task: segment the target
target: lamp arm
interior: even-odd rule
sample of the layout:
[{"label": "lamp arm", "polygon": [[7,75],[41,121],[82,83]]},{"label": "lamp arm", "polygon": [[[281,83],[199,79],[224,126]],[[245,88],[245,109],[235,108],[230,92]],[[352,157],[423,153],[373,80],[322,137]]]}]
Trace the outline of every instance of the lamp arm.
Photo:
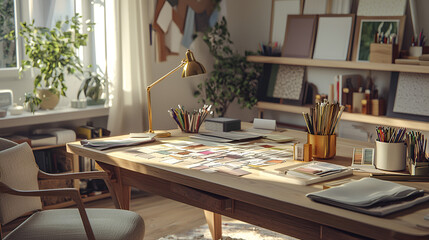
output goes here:
[{"label": "lamp arm", "polygon": [[149,133],[154,133],[153,129],[152,128],[152,114],[151,103],[150,90],[153,86],[157,84],[164,79],[179,69],[183,67],[186,63],[186,61],[184,60],[182,60],[181,64],[163,76],[157,80],[147,87],[147,93],[148,107],[148,111],[149,129]]}]

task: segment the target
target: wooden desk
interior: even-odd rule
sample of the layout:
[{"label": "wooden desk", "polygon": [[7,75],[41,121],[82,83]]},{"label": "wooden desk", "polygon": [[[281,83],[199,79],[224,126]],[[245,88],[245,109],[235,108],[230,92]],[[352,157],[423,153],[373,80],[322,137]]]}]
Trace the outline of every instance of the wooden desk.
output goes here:
[{"label": "wooden desk", "polygon": [[[314,202],[307,198],[305,194],[319,190],[321,185],[301,186],[278,182],[256,174],[252,174],[240,177],[219,173],[205,173],[201,171],[182,168],[152,160],[143,159],[122,153],[123,148],[101,151],[85,148],[78,143],[71,143],[67,145],[69,152],[94,159],[112,176],[112,181],[120,199],[121,207],[125,209],[129,209],[130,193],[130,186],[207,210],[206,215],[214,239],[218,239],[221,235],[220,226],[220,215],[224,215],[275,231],[302,239],[359,239],[363,238],[386,239],[429,239],[429,221],[423,221],[424,215],[429,214],[429,203],[425,203],[410,209],[395,213],[384,218],[370,216]],[[372,144],[343,139],[337,139],[337,157],[329,162],[350,164],[353,146],[372,147]],[[305,133],[291,130],[287,130],[284,134],[295,137],[304,142]],[[418,187],[429,191],[429,183],[404,183]],[[184,136],[179,132],[173,131],[173,136]],[[357,178],[362,176],[353,176]]]}]

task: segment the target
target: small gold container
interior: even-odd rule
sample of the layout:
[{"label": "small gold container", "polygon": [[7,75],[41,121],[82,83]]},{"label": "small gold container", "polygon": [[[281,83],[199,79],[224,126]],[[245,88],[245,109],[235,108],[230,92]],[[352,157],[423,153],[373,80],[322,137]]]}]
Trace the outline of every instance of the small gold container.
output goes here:
[{"label": "small gold container", "polygon": [[336,154],[336,135],[318,135],[308,134],[307,139],[307,143],[312,145],[312,154],[313,158],[324,159],[328,159],[333,158]]}]

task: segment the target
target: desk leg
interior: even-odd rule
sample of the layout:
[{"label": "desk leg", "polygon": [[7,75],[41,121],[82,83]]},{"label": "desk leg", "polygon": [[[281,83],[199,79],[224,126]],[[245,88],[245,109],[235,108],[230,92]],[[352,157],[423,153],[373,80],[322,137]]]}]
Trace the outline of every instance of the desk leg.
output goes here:
[{"label": "desk leg", "polygon": [[117,196],[119,204],[121,209],[129,210],[130,208],[131,187],[128,185],[123,184],[121,176],[120,168],[99,162],[98,161],[99,166],[105,171],[107,172],[111,181],[110,181],[115,192]]},{"label": "desk leg", "polygon": [[130,208],[131,188],[130,186],[126,185],[123,184],[120,171],[120,168],[116,167],[114,167],[114,172],[117,179],[113,184],[114,191],[116,192],[121,208],[122,209],[129,210]]},{"label": "desk leg", "polygon": [[213,240],[217,240],[222,239],[222,230],[221,219],[221,215],[216,213],[205,210],[204,211],[205,217],[211,233],[212,237]]}]

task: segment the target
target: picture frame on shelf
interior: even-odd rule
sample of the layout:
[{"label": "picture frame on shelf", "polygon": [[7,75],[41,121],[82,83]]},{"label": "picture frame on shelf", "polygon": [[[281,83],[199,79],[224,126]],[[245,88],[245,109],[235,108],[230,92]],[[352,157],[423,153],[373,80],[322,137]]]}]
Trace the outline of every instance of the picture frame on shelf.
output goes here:
[{"label": "picture frame on shelf", "polygon": [[306,87],[305,76],[305,67],[301,66],[286,65],[268,64],[264,64],[264,76],[262,81],[260,81],[258,88],[258,101],[264,101],[285,104],[297,105],[301,105],[303,104]]},{"label": "picture frame on shelf", "polygon": [[[392,72],[391,77],[387,107],[386,116],[411,120],[422,121],[429,122],[429,93],[427,92],[427,88],[423,87],[413,88],[416,84],[428,84],[429,76],[428,74],[411,73],[406,73]],[[406,88],[401,87],[406,85],[410,86]]]},{"label": "picture frame on shelf", "polygon": [[336,60],[349,60],[350,56],[352,42],[353,36],[355,14],[329,14],[327,15],[319,15],[316,40],[314,48],[313,59]]},{"label": "picture frame on shelf", "polygon": [[287,22],[285,37],[282,49],[282,57],[303,58],[311,58],[313,53],[314,44],[316,32],[317,24],[317,15],[288,15]]},{"label": "picture frame on shelf", "polygon": [[279,44],[283,44],[285,36],[286,27],[287,21],[287,16],[290,14],[294,14],[294,15],[302,13],[303,5],[303,0],[272,0],[271,16],[270,25],[270,35],[269,42],[273,44],[276,42]]},{"label": "picture frame on shelf", "polygon": [[397,37],[396,43],[398,44],[399,51],[402,46],[405,22],[406,16],[358,16],[356,19],[356,24],[353,44],[353,48],[352,61],[369,61],[370,44],[375,42],[375,35],[379,32],[385,33],[388,32],[390,27],[390,34],[395,33]]}]

